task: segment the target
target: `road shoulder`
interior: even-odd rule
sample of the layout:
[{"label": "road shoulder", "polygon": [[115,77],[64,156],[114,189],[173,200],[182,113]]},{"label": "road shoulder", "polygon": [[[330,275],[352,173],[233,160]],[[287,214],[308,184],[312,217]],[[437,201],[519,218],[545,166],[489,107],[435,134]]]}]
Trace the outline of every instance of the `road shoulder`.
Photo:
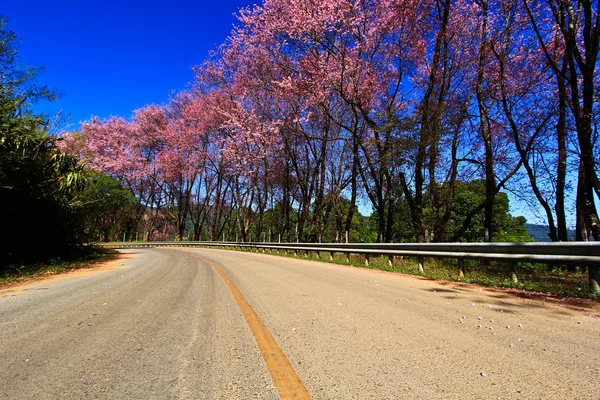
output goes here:
[{"label": "road shoulder", "polygon": [[84,267],[76,268],[59,273],[46,273],[42,274],[6,282],[0,282],[0,298],[16,296],[24,293],[38,285],[50,282],[77,277],[86,276],[122,268],[126,268],[126,261],[139,257],[139,254],[133,253],[125,253],[119,252],[115,258],[110,260],[90,263]]}]

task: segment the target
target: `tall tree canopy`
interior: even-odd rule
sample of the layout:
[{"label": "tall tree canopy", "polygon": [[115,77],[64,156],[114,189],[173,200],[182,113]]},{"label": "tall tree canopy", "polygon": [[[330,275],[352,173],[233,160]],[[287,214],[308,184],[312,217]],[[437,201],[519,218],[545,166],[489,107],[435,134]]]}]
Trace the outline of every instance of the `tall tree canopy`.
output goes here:
[{"label": "tall tree canopy", "polygon": [[[165,106],[150,105],[136,111],[131,118],[91,119],[77,132],[64,133],[70,147],[93,168],[120,179],[138,200],[136,229],[146,238],[195,237],[253,240],[268,238],[296,241],[348,240],[353,237],[356,205],[364,201],[373,208],[376,240],[456,241],[461,240],[492,241],[523,237],[506,231],[506,226],[524,225],[497,211],[507,202],[506,191],[539,212],[548,225],[550,240],[567,241],[567,224],[576,223],[577,240],[600,240],[600,229],[596,204],[600,196],[597,158],[600,148],[598,133],[600,18],[597,2],[578,0],[331,0],[321,1],[265,0],[259,5],[240,10],[238,23],[225,43],[197,68],[192,89],[178,94]],[[592,268],[590,273],[597,282],[599,270]]]}]

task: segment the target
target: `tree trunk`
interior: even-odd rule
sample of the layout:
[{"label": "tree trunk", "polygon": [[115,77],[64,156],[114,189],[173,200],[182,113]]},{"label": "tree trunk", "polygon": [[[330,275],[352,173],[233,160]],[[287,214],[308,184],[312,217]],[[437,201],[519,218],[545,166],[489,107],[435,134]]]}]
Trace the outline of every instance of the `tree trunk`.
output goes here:
[{"label": "tree trunk", "polygon": [[349,238],[353,218],[355,210],[355,206],[357,197],[357,184],[359,155],[358,153],[359,149],[358,140],[358,116],[356,112],[354,112],[354,120],[352,136],[352,157],[353,155],[351,178],[351,195],[349,207],[348,212],[345,223],[345,234],[346,238]]},{"label": "tree trunk", "polygon": [[564,61],[562,70],[563,74],[557,74],[557,80],[559,99],[559,110],[557,126],[558,159],[557,170],[557,177],[556,198],[555,209],[557,220],[557,235],[559,241],[568,241],[568,235],[565,211],[565,192],[566,182],[567,160],[567,155],[566,138],[567,134],[566,125],[567,99],[567,88],[563,77],[566,73],[566,69],[568,64]]}]

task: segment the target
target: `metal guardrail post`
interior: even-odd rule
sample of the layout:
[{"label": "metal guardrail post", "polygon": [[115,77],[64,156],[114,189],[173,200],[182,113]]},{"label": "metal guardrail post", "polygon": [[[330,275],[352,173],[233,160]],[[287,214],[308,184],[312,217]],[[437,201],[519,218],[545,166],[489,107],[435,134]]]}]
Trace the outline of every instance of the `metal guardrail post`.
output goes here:
[{"label": "metal guardrail post", "polygon": [[460,278],[464,278],[465,276],[465,270],[464,263],[464,259],[460,258],[458,260],[459,276]]},{"label": "metal guardrail post", "polygon": [[511,280],[513,283],[517,283],[519,282],[516,272],[517,274],[517,263],[515,262],[511,262],[510,265],[511,276]]},{"label": "metal guardrail post", "polygon": [[598,265],[590,265],[588,266],[589,272],[588,270],[589,278],[589,283],[591,292],[594,293],[600,294],[600,266]]}]

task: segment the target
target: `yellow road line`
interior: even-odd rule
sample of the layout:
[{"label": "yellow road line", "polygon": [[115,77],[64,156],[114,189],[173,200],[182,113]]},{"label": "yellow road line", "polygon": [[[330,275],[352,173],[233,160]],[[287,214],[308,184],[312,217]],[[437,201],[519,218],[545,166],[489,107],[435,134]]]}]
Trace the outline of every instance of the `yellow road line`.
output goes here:
[{"label": "yellow road line", "polygon": [[242,293],[226,274],[213,262],[202,257],[199,257],[216,271],[222,278],[232,294],[246,321],[252,333],[269,371],[275,385],[282,399],[297,399],[306,400],[311,399],[311,397],[287,358],[278,345],[270,333],[268,329],[245,298]]}]

